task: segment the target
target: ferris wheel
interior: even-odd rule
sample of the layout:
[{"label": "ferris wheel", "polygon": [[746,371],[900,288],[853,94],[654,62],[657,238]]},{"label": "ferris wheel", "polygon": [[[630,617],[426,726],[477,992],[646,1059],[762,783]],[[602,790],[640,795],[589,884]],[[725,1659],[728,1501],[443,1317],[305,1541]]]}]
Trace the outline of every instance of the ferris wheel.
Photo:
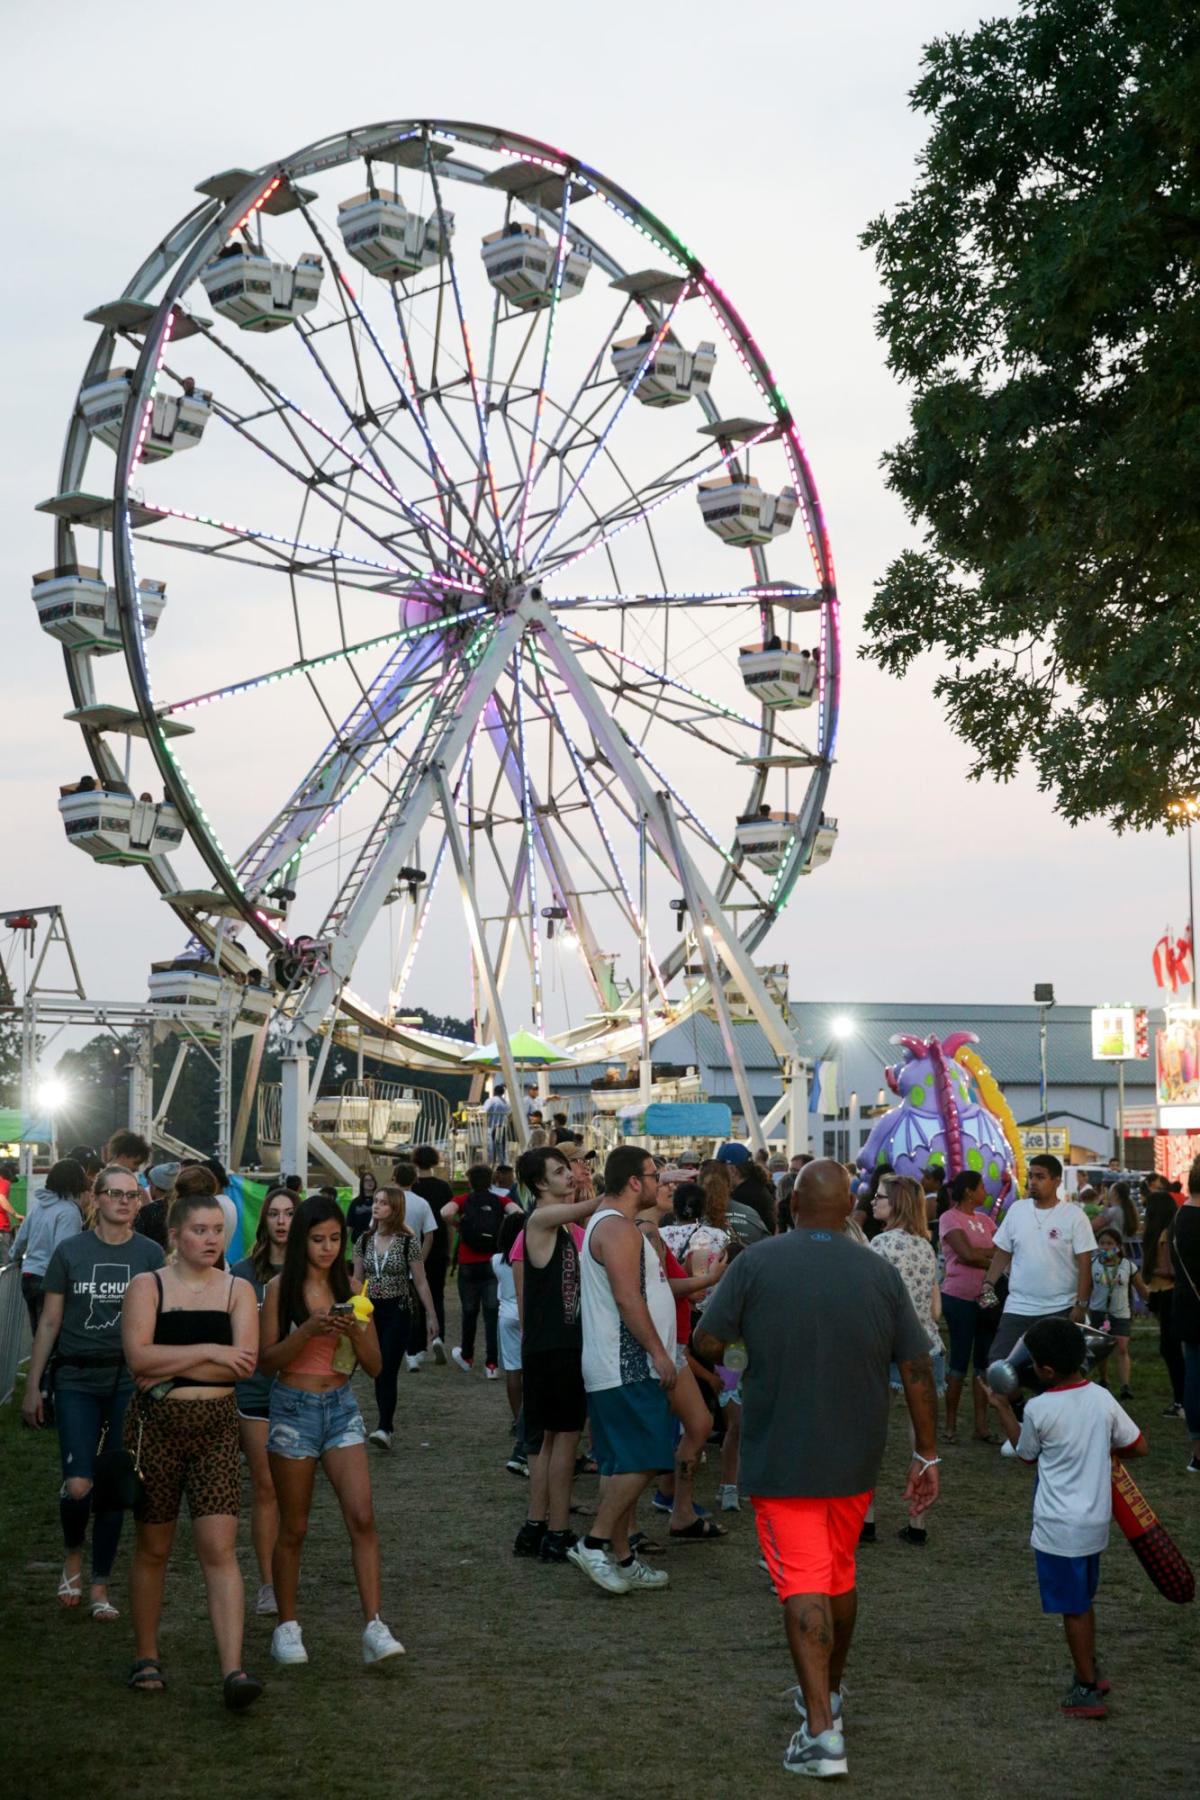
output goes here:
[{"label": "ferris wheel", "polygon": [[419,1068],[456,1068],[465,1046],[414,1026],[405,1006],[472,1013],[478,1039],[505,1043],[528,1026],[581,1062],[640,1054],[666,1026],[741,990],[784,1060],[795,1050],[752,959],[798,882],[831,856],[837,824],[823,811],[837,729],[840,666],[834,574],[816,490],[791,412],[756,341],[701,259],[626,190],[571,156],[519,134],[461,122],[412,121],[371,126],[324,140],[256,171],[232,168],[199,184],[200,202],[144,261],[121,297],[87,314],[101,329],[74,407],[55,497],[55,557],[32,590],[42,627],[59,640],[92,772],[59,791],[67,836],[99,862],[143,867],[190,937],[151,977],[151,998],[186,1015],[231,994],[240,1030],[279,1018],[293,1035],[291,1134],[307,1130],[305,1040],[351,1027],[372,1054]]}]

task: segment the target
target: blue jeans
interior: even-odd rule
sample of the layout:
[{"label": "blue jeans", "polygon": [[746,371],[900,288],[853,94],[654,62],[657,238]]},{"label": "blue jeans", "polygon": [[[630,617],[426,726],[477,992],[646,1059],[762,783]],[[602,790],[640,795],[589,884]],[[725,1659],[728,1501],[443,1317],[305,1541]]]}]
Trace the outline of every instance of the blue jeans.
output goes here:
[{"label": "blue jeans", "polygon": [[268,1453],[291,1459],[318,1459],[329,1451],[366,1444],[366,1431],[362,1416],[348,1380],[336,1389],[311,1391],[294,1388],[277,1379],[271,1392],[267,1446]]},{"label": "blue jeans", "polygon": [[1200,1342],[1184,1342],[1182,1346],[1184,1365],[1183,1403],[1187,1430],[1194,1441],[1200,1442]]},{"label": "blue jeans", "polygon": [[[64,1385],[61,1376],[55,1383],[56,1419],[63,1479],[60,1495],[60,1512],[65,1548],[75,1552],[83,1547],[92,1510],[90,1491],[79,1499],[68,1494],[66,1484],[69,1480],[93,1480],[98,1445],[104,1424],[109,1425],[105,1450],[121,1448],[124,1415],[133,1390],[127,1378],[119,1390],[96,1393]],[[119,1511],[96,1513],[92,1518],[92,1582],[106,1583],[113,1569],[124,1515]]]}]

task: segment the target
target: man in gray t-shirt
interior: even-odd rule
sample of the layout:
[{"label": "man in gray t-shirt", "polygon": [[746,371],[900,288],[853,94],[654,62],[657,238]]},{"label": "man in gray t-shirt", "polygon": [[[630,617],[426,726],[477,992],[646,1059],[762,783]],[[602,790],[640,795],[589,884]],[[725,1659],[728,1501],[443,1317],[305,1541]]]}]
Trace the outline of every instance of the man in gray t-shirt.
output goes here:
[{"label": "man in gray t-shirt", "polygon": [[905,1492],[912,1511],[922,1511],[937,1499],[936,1398],[927,1341],[897,1270],[843,1232],[853,1201],[843,1166],[824,1159],[805,1166],[791,1195],[795,1230],[756,1245],[736,1258],[708,1303],[693,1348],[707,1363],[720,1361],[728,1343],[745,1344],[741,1476],[752,1497],[763,1554],[785,1611],[785,1625],[799,1683],[795,1705],[803,1720],[785,1755],[785,1768],[808,1775],[844,1774],[840,1684],[856,1614],[855,1550],[885,1449],[889,1408],[889,1364],[899,1365],[916,1445]]}]

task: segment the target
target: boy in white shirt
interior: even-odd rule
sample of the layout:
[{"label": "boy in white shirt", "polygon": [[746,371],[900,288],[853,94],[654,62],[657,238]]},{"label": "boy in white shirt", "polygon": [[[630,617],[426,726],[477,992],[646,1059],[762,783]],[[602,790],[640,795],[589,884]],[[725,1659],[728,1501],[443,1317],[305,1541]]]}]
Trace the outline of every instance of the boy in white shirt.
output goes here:
[{"label": "boy in white shirt", "polygon": [[1043,1613],[1061,1613],[1076,1678],[1060,1709],[1067,1716],[1105,1718],[1107,1686],[1096,1667],[1094,1597],[1098,1586],[1100,1553],[1107,1547],[1111,1517],[1111,1457],[1115,1451],[1123,1457],[1144,1457],[1148,1447],[1138,1427],[1106,1389],[1087,1380],[1081,1372],[1087,1348],[1081,1329],[1068,1319],[1050,1318],[1037,1321],[1025,1335],[1025,1346],[1045,1391],[1026,1401],[1023,1420],[1019,1423],[1009,1400],[989,1390],[989,1398],[1019,1459],[1037,1467],[1031,1544],[1034,1549]]}]

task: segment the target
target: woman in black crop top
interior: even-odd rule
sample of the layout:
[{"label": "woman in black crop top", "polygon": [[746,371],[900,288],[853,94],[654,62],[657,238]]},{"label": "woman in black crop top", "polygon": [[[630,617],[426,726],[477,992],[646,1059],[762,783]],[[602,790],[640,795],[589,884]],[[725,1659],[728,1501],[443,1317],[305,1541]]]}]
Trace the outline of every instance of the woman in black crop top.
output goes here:
[{"label": "woman in black crop top", "polygon": [[258,1312],[253,1287],[223,1270],[224,1218],[215,1193],[180,1196],[171,1210],[168,1229],[174,1260],[162,1271],[136,1277],[126,1291],[122,1318],[124,1353],[138,1391],[125,1419],[125,1445],[139,1457],[146,1492],[136,1512],[137,1539],[131,1574],[131,1605],[137,1650],[129,1685],[143,1691],[161,1691],[165,1686],[157,1645],[165,1576],[182,1498],[186,1491],[195,1547],[202,1567],[227,1706],[238,1711],[260,1695],[262,1686],[241,1668],[245,1594],[235,1552],[242,1483],[234,1382],[253,1373],[258,1360]]}]

